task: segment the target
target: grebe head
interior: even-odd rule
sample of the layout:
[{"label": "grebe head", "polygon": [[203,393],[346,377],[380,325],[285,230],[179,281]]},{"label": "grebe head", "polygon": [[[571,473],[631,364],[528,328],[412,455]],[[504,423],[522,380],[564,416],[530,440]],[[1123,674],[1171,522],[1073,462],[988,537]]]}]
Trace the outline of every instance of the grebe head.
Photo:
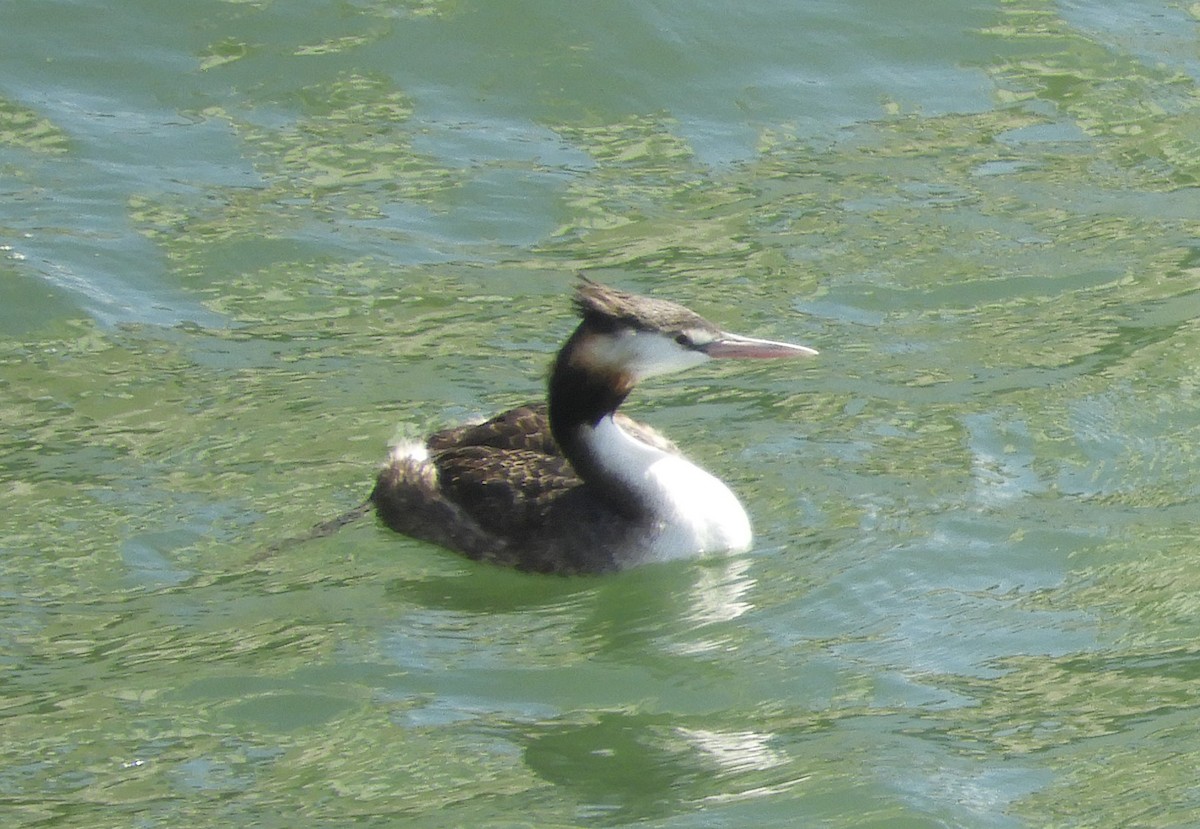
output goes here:
[{"label": "grebe head", "polygon": [[737,358],[748,359],[773,359],[817,355],[817,351],[809,347],[742,336],[723,331],[703,317],[680,305],[667,301],[634,295],[581,278],[575,297],[575,305],[583,320],[575,336],[569,359],[574,367],[591,373],[623,378],[621,385],[631,387],[642,379],[685,369],[713,359]]}]

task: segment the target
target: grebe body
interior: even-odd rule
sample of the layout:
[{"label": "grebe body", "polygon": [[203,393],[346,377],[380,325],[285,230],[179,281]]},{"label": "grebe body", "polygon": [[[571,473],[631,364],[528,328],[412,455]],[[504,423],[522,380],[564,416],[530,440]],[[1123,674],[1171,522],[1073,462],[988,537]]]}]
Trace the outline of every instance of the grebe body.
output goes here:
[{"label": "grebe body", "polygon": [[675,445],[651,428],[619,413],[618,408],[638,381],[720,358],[780,358],[816,355],[807,347],[728,334],[679,304],[637,296],[581,278],[574,300],[582,321],[556,356],[549,380],[547,403],[517,407],[482,423],[438,431],[421,443],[394,447],[370,497],[384,523],[396,531],[481,559],[530,571],[565,574],[606,572],[642,563],[748,550],[752,537],[749,519],[739,500],[721,481],[685,458]]}]

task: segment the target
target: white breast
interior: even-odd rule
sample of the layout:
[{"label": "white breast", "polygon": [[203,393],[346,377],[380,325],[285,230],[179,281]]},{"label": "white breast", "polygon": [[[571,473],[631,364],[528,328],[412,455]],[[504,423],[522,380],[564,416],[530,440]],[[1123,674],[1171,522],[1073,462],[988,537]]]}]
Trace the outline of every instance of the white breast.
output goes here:
[{"label": "white breast", "polygon": [[609,417],[604,417],[586,439],[606,473],[618,478],[637,493],[639,500],[646,504],[654,517],[645,555],[645,560],[663,560],[729,552],[741,552],[749,549],[753,537],[748,517],[737,498],[721,481],[681,456],[650,446],[634,438]]}]

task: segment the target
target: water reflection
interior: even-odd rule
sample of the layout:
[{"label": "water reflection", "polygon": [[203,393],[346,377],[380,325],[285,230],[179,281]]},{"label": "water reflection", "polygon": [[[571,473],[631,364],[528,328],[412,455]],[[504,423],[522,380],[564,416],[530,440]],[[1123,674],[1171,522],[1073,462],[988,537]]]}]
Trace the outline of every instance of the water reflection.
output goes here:
[{"label": "water reflection", "polygon": [[772,745],[775,739],[769,733],[725,731],[679,726],[678,719],[635,714],[607,713],[586,725],[543,726],[533,730],[526,742],[522,757],[531,770],[556,786],[577,803],[578,816],[592,824],[621,824],[704,808],[705,804],[781,794],[803,781],[787,754]]}]

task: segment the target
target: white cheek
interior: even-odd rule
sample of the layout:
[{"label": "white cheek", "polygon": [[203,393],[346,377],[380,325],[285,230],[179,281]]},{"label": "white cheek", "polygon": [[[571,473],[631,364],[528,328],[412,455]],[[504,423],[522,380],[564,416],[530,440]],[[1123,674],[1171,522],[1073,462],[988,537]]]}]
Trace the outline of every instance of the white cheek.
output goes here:
[{"label": "white cheek", "polygon": [[587,360],[595,365],[632,374],[636,380],[679,371],[705,362],[709,359],[705,354],[681,346],[672,339],[659,334],[635,331],[623,331],[615,337],[597,337],[588,347]]}]

